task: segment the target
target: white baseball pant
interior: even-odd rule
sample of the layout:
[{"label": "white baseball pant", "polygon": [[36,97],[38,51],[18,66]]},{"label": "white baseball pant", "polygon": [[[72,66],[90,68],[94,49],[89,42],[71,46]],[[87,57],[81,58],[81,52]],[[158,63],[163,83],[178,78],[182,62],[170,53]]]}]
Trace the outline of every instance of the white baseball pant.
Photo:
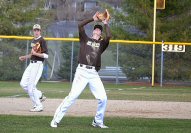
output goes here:
[{"label": "white baseball pant", "polygon": [[43,69],[43,65],[42,61],[38,61],[35,63],[30,63],[24,72],[20,83],[21,87],[26,91],[24,92],[27,92],[33,103],[33,106],[42,106],[42,105],[39,99],[42,95],[42,92],[36,88],[36,86],[42,74]]},{"label": "white baseball pant", "polygon": [[70,91],[69,95],[65,97],[65,98],[59,106],[55,112],[53,120],[58,123],[59,123],[64,116],[69,107],[72,105],[82,92],[88,83],[91,91],[95,97],[97,100],[98,98],[98,107],[97,112],[95,116],[95,121],[98,123],[103,124],[104,118],[105,108],[106,110],[107,98],[106,93],[102,82],[99,76],[97,71],[94,69],[88,69],[84,67],[80,67],[80,65],[78,65],[72,85],[71,91]]}]

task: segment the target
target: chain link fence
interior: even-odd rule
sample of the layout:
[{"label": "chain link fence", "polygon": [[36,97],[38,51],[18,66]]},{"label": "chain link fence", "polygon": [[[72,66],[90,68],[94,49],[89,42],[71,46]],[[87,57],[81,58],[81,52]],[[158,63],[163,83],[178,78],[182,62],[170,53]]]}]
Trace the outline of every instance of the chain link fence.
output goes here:
[{"label": "chain link fence", "polygon": [[[144,83],[151,84],[152,70],[152,45],[138,44],[132,44],[124,45],[121,43],[111,43],[104,53],[102,55],[102,66],[99,72],[101,79],[105,82],[110,82],[118,84],[123,83]],[[169,85],[167,84],[176,85],[191,86],[191,71],[190,66],[191,50],[190,46],[185,46],[185,52],[161,52],[161,45],[156,45],[155,66],[155,84],[159,85]],[[41,80],[64,80],[72,82],[74,75],[78,62],[77,62],[79,46],[79,42],[75,41],[59,41],[47,40],[47,43],[49,51],[49,57],[44,63],[44,68]],[[19,56],[29,54],[31,49],[30,44],[30,40],[1,39],[0,44],[0,68],[1,80],[20,80],[23,73],[25,69],[29,63],[29,59],[23,62],[19,61]]]}]

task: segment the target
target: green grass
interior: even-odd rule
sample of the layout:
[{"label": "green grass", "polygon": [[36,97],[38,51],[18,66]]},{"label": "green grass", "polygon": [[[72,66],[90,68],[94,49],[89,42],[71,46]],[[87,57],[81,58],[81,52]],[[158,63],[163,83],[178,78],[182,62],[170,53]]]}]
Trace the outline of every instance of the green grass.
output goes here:
[{"label": "green grass", "polygon": [[[142,100],[155,101],[172,101],[187,102],[191,102],[191,87],[182,87],[178,86],[170,87],[162,87],[138,86],[130,86],[127,84],[122,84],[118,85],[112,84],[104,84],[108,97],[109,100],[139,100],[144,101]],[[67,82],[49,83],[40,82],[37,87],[44,92],[47,97],[50,98],[63,98],[68,95],[69,92],[71,88],[71,84]],[[19,82],[0,82],[0,97],[7,97],[17,95],[21,95],[21,97],[27,97],[26,93],[23,90],[19,85]],[[89,87],[86,87],[86,88],[82,93],[79,98],[82,99],[94,99],[94,97],[89,89]]]},{"label": "green grass", "polygon": [[51,122],[52,117],[44,116],[16,116],[4,115],[0,115],[0,132],[3,133],[53,133],[51,132],[58,133],[64,132],[67,133],[190,133],[191,131],[191,120],[184,120],[178,119],[180,120],[172,119],[156,119],[134,118],[126,118],[114,117],[110,118],[110,117],[105,118],[105,124],[109,126],[110,127],[109,129],[105,129],[95,128],[91,126],[91,123],[93,118],[89,117],[64,117],[64,118],[61,122],[58,128],[52,128],[49,126],[50,120]]},{"label": "green grass", "polygon": [[[117,117],[105,117],[105,124],[109,126],[109,129],[102,129],[90,127],[93,117],[70,117],[68,116],[64,117],[60,124],[59,128],[50,128],[49,124],[52,118],[53,117],[47,116],[26,116],[4,115],[0,115],[0,133],[58,133],[62,132],[69,133],[128,133],[191,133],[191,120],[175,119],[155,119],[139,118]],[[137,86],[130,86],[127,84],[116,85],[114,84],[104,84],[109,99],[122,100],[143,100],[166,101],[180,101],[191,102],[191,87],[159,87]],[[57,83],[47,83],[41,82],[38,84],[38,88],[43,91],[48,98],[64,98],[69,92],[71,87],[70,83],[61,82]],[[20,95],[23,97],[28,97],[19,85],[19,82],[0,82],[0,97],[8,97],[16,95]],[[80,97],[82,99],[92,99],[94,98],[87,86],[86,88]]]}]

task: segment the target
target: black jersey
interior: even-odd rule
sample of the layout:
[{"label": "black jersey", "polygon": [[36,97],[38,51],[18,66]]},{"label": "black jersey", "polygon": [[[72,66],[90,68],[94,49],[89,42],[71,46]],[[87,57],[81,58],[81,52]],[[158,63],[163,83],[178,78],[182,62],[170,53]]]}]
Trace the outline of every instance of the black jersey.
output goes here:
[{"label": "black jersey", "polygon": [[110,31],[108,25],[105,25],[106,29],[106,37],[102,40],[96,40],[91,38],[87,36],[83,27],[86,24],[94,20],[92,19],[88,19],[83,21],[79,24],[79,33],[80,45],[80,49],[78,58],[78,62],[81,64],[89,65],[91,66],[95,66],[96,70],[98,71],[100,69],[101,65],[101,55],[105,50],[108,47],[110,38],[111,36]]},{"label": "black jersey", "polygon": [[[31,48],[38,44],[40,44],[41,52],[42,53],[48,54],[48,49],[46,43],[46,42],[43,37],[40,37],[37,39],[34,38],[31,43]],[[34,55],[32,55],[31,58],[31,60],[44,61],[44,58],[39,57]]]}]

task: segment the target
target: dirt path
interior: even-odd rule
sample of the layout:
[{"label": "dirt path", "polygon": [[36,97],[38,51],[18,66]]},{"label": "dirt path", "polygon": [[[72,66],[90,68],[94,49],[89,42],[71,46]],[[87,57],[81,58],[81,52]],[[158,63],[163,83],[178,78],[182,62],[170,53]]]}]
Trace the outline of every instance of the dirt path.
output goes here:
[{"label": "dirt path", "polygon": [[[105,116],[110,116],[131,117],[153,118],[167,118],[186,119],[191,119],[191,102],[174,102],[152,101],[140,101],[120,100],[108,100],[108,103]],[[62,101],[62,99],[48,99],[43,103],[44,105],[44,110],[45,111],[36,113],[37,112],[28,112],[31,107],[31,101],[27,98],[0,98],[0,114],[24,115],[40,115],[53,116],[55,111],[58,106]],[[67,115],[72,116],[94,116],[97,108],[97,101],[95,100],[82,100],[80,99],[76,101],[74,105],[73,104],[69,110],[68,109]]]}]

